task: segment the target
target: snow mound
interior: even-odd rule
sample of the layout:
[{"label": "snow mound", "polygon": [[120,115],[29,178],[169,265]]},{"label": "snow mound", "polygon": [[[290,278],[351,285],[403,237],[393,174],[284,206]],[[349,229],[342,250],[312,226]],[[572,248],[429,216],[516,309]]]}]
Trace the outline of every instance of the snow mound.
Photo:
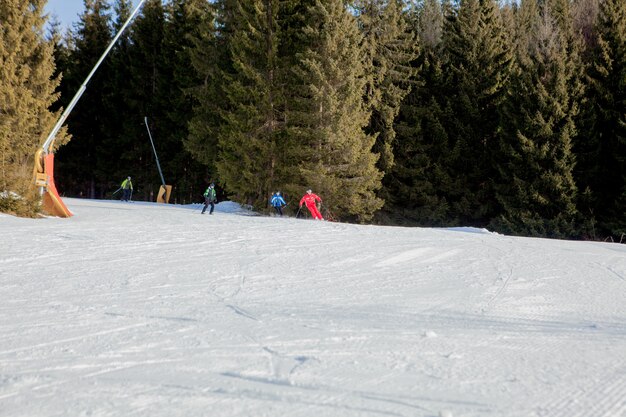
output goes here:
[{"label": "snow mound", "polygon": [[[250,208],[243,207],[243,206],[236,202],[230,201],[221,201],[215,205],[215,212],[243,215],[250,216],[257,216],[260,215]],[[196,210],[200,209],[203,205],[203,203],[195,203],[193,204],[182,206],[189,209]]]},{"label": "snow mound", "polygon": [[468,233],[481,234],[489,234],[498,235],[498,233],[490,231],[484,228],[466,227],[451,227],[449,228],[444,228],[444,230],[448,230],[451,231]]}]

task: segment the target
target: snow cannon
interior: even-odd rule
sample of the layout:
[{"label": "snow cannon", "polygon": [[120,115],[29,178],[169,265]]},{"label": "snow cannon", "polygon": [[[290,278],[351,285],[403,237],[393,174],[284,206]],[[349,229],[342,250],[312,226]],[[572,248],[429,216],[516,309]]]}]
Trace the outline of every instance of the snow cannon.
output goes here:
[{"label": "snow cannon", "polygon": [[171,197],[172,186],[170,185],[161,185],[158,193],[156,202],[158,203],[162,203],[166,204],[169,203],[170,195]]},{"label": "snow cannon", "polygon": [[35,185],[40,188],[42,196],[42,206],[44,211],[49,214],[54,216],[67,218],[73,216],[71,212],[66,206],[59,195],[55,185],[53,171],[54,173],[54,153],[45,154],[44,149],[40,149],[35,153],[34,176]]},{"label": "snow cannon", "polygon": [[53,172],[54,170],[54,157],[52,144],[65,121],[85,91],[89,82],[99,67],[124,31],[130,24],[139,11],[141,7],[146,0],[141,0],[124,24],[110,43],[64,111],[41,147],[35,154],[34,179],[35,185],[40,188],[43,209],[49,214],[61,217],[70,217],[73,215],[65,205],[59,195],[55,185]]},{"label": "snow cannon", "polygon": [[144,121],[155,157],[156,162],[159,173],[161,178],[162,184],[158,192],[156,202],[165,204],[169,203],[172,187],[171,185],[166,185],[166,184],[161,168],[159,160],[154,143],[151,131],[149,125],[147,115],[144,119]]}]

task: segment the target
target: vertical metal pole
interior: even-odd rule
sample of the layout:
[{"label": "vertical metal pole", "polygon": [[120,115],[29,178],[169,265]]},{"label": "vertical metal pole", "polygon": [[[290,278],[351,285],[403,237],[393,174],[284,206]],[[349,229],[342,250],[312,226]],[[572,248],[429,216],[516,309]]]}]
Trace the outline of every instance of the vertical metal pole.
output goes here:
[{"label": "vertical metal pole", "polygon": [[159,161],[152,137],[151,132],[148,125],[148,120],[146,116],[144,120],[145,122],[146,128],[147,128],[150,140],[155,157],[157,165],[158,170],[162,181],[163,186],[165,187],[166,185],[162,172]]}]

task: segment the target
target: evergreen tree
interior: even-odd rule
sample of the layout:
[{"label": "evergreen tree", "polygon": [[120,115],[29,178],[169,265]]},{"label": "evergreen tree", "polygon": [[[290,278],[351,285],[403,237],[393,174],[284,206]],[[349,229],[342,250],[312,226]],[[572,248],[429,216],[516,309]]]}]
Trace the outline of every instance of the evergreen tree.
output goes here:
[{"label": "evergreen tree", "polygon": [[[135,195],[142,199],[154,201],[161,183],[156,161],[144,121],[147,116],[157,152],[164,147],[163,140],[166,130],[161,128],[159,123],[165,119],[165,113],[170,101],[168,85],[172,79],[172,69],[165,50],[166,14],[161,0],[148,0],[144,5],[141,13],[133,23],[130,39],[132,47],[129,51],[130,57],[130,82],[128,87],[132,93],[127,104],[127,120],[125,134],[130,142],[127,149],[120,150],[120,157],[129,175],[133,176],[135,187]],[[161,152],[160,158],[164,160],[172,157]]]},{"label": "evergreen tree", "polygon": [[[211,21],[210,4],[201,0],[179,0],[168,2],[165,8],[160,0],[151,0],[146,3],[137,17],[121,36],[91,81],[86,92],[69,119],[68,124],[72,130],[87,138],[65,148],[60,156],[58,165],[62,182],[74,191],[70,194],[94,197],[103,197],[118,187],[121,180],[128,175],[133,176],[135,187],[134,198],[154,201],[161,181],[144,121],[147,116],[166,181],[173,186],[173,201],[188,202],[199,195],[204,171],[183,147],[187,134],[193,99],[185,92],[199,80],[192,66],[189,50],[194,36],[205,21]],[[62,85],[65,99],[69,101],[110,41],[113,33],[117,34],[132,12],[132,0],[116,0],[114,6],[116,20],[112,22],[108,13],[109,6],[105,1],[86,0],[84,13],[68,48],[60,49],[58,54],[67,52],[67,78]]]},{"label": "evergreen tree", "polygon": [[183,145],[189,134],[189,128],[194,102],[191,92],[192,87],[200,84],[201,80],[192,64],[192,51],[195,40],[199,38],[204,31],[213,31],[213,6],[205,0],[173,0],[166,8],[167,19],[165,28],[164,59],[171,75],[170,81],[163,85],[163,93],[168,100],[164,109],[164,116],[162,120],[151,120],[152,124],[159,128],[160,134],[158,138],[159,153],[166,156],[161,162],[166,182],[170,183],[172,179],[177,180],[171,197],[176,201],[192,201],[200,197],[206,186],[206,168],[196,161]]},{"label": "evergreen tree", "polygon": [[237,201],[253,205],[258,208],[266,205],[272,189],[279,183],[280,169],[283,164],[281,158],[281,137],[284,130],[284,98],[279,84],[281,65],[277,54],[280,36],[280,29],[278,24],[279,0],[264,0],[244,1],[224,2],[224,5],[235,8],[228,11],[233,30],[229,35],[227,46],[232,68],[222,70],[224,98],[220,111],[223,120],[218,135],[220,153],[217,165],[220,182]]},{"label": "evergreen tree", "polygon": [[409,80],[415,70],[410,64],[417,57],[418,45],[414,32],[409,30],[408,14],[403,9],[403,3],[398,0],[356,0],[353,5],[358,11],[359,25],[363,33],[367,64],[366,67],[370,69],[365,92],[365,100],[371,111],[371,119],[366,130],[370,135],[375,135],[377,139],[373,150],[380,155],[378,166],[384,174],[390,171],[394,163],[394,154],[393,150],[395,139],[394,121],[398,114],[401,102],[410,90]]},{"label": "evergreen tree", "polygon": [[571,74],[567,79],[567,85],[566,87],[569,92],[574,118],[574,123],[576,127],[580,124],[580,106],[585,100],[585,86],[583,82],[585,67],[583,60],[585,41],[582,33],[575,26],[574,12],[572,9],[573,0],[543,0],[542,7],[549,11],[562,39],[563,47],[567,62],[568,70]]},{"label": "evergreen tree", "polygon": [[597,38],[596,27],[598,19],[601,0],[574,0],[572,4],[573,27],[574,33],[578,34],[582,37],[583,49],[583,55],[587,60],[592,58],[587,53],[597,46]]},{"label": "evergreen tree", "polygon": [[307,30],[311,16],[310,10],[315,4],[315,0],[281,0],[280,6],[279,23],[281,30],[281,37],[278,51],[280,60],[284,69],[279,76],[279,84],[284,96],[285,126],[284,132],[281,136],[283,165],[281,181],[277,183],[276,189],[283,190],[283,195],[287,201],[294,201],[294,212],[297,203],[304,193],[307,181],[303,180],[300,167],[304,154],[308,152],[309,142],[302,140],[303,132],[307,131],[308,127],[304,127],[299,123],[301,110],[310,104],[308,94],[303,94],[303,82],[297,68],[301,66],[301,60],[304,53],[309,49],[311,40]]},{"label": "evergreen tree", "polygon": [[371,151],[376,137],[365,133],[364,128],[368,125],[371,114],[363,98],[366,81],[365,75],[371,70],[367,66],[367,56],[363,48],[363,40],[355,19],[346,9],[341,0],[317,0],[307,11],[307,26],[304,30],[307,47],[301,55],[296,70],[297,82],[293,87],[299,91],[289,116],[290,125],[299,132],[299,141],[302,145],[302,153],[300,158],[301,188],[291,190],[302,193],[306,188],[312,188],[324,199],[326,206],[340,216],[354,216],[362,221],[368,220],[384,203],[376,196],[376,192],[381,186],[381,173],[376,167],[377,155]]},{"label": "evergreen tree", "polygon": [[575,232],[576,209],[575,205],[576,189],[573,177],[574,157],[572,150],[572,138],[575,132],[574,118],[578,112],[577,91],[571,89],[579,70],[577,58],[569,54],[573,51],[568,48],[568,35],[553,17],[548,5],[538,8],[535,0],[523,0],[520,17],[524,19],[519,26],[517,55],[518,59],[518,68],[513,79],[514,94],[503,107],[502,139],[500,145],[499,175],[500,181],[496,186],[498,200],[503,208],[503,212],[492,224],[499,231],[522,235],[561,237],[571,237]]},{"label": "evergreen tree", "polygon": [[[134,137],[128,134],[128,126],[132,120],[134,125],[139,124],[130,116],[129,105],[135,94],[132,78],[131,64],[132,60],[131,53],[134,46],[131,40],[132,26],[119,36],[120,37],[106,59],[107,66],[110,70],[107,80],[106,93],[105,95],[103,89],[99,89],[102,99],[99,110],[107,117],[106,136],[102,136],[102,145],[99,149],[99,158],[107,162],[103,165],[104,170],[101,175],[104,191],[111,193],[118,189],[122,180],[133,173],[128,170],[128,162],[122,159],[128,149],[134,149],[136,141]],[[117,34],[131,14],[132,4],[131,0],[116,0],[113,6],[114,13],[116,17],[113,23],[113,32]],[[134,184],[140,185],[135,179]]]},{"label": "evergreen tree", "polygon": [[443,124],[445,119],[442,104],[445,103],[442,44],[443,12],[441,3],[437,0],[427,0],[414,12],[417,17],[416,28],[422,47],[420,55],[412,64],[420,73],[414,77],[413,88],[402,104],[396,127],[398,133],[395,151],[395,164],[392,171],[392,175],[387,177],[389,196],[385,210],[395,223],[403,223],[436,226],[451,224],[449,217],[449,205],[446,198],[449,192],[450,181],[447,158],[449,154],[448,137]]},{"label": "evergreen tree", "polygon": [[[418,20],[413,24],[417,26],[418,35],[421,45],[431,51],[439,51],[442,41],[444,10],[444,5],[438,0],[424,0],[420,7],[415,9],[412,13]],[[446,3],[445,8],[450,7]]]},{"label": "evergreen tree", "polygon": [[[60,76],[53,76],[56,67],[53,60],[54,42],[45,39],[43,29],[45,23],[44,10],[45,0],[3,0],[0,5],[0,211],[27,216],[35,215],[39,209],[39,199],[32,185],[32,173],[35,153],[52,129],[61,113],[48,110],[58,100],[58,95],[55,91],[60,81]],[[62,130],[56,137],[55,149],[69,139]]]},{"label": "evergreen tree", "polygon": [[[55,67],[54,78],[58,77],[62,80],[57,90],[61,97],[65,98],[71,94],[67,89],[67,83],[65,80],[72,69],[71,60],[72,49],[75,49],[74,44],[74,39],[70,30],[62,31],[61,22],[55,19],[49,22],[49,30],[47,39],[54,44],[54,57]],[[70,100],[66,99],[57,101],[52,107],[55,111],[62,107],[61,101],[67,102]]]},{"label": "evergreen tree", "polygon": [[493,187],[495,173],[492,152],[497,145],[497,132],[500,125],[498,109],[507,92],[512,60],[511,48],[494,0],[462,0],[457,10],[448,17],[444,27],[443,40],[447,61],[444,69],[447,101],[442,109],[447,119],[444,124],[448,137],[450,152],[450,177],[453,181],[447,200],[450,205],[452,218],[462,224],[480,226],[486,224],[499,210],[495,202]]},{"label": "evergreen tree", "polygon": [[[103,148],[103,141],[107,134],[109,122],[107,113],[102,111],[101,105],[110,73],[109,63],[105,62],[94,75],[81,98],[67,120],[68,128],[74,139],[70,143],[59,150],[56,160],[58,181],[60,188],[66,190],[68,194],[92,198],[103,196],[105,179],[102,175],[108,162],[98,155]],[[112,39],[110,7],[105,0],[84,0],[85,9],[75,27],[74,46],[69,55],[69,67],[63,81],[63,90],[62,103],[66,106],[79,89]]]},{"label": "evergreen tree", "polygon": [[[213,21],[205,21],[197,27],[195,35],[191,39],[190,58],[194,71],[198,77],[198,82],[190,91],[194,99],[192,115],[188,126],[189,130],[188,137],[183,140],[184,147],[193,157],[197,161],[205,166],[209,173],[216,173],[216,163],[218,155],[218,134],[222,121],[219,108],[224,105],[221,74],[230,65],[226,45],[231,26],[229,21],[224,21],[224,9],[228,10],[227,1],[217,1],[214,5],[215,20],[220,27],[220,35],[219,39]],[[208,181],[216,178],[207,178]]]},{"label": "evergreen tree", "polygon": [[623,212],[626,205],[626,42],[626,4],[619,0],[604,0],[600,6],[600,13],[597,28],[597,45],[592,51],[593,60],[587,71],[587,81],[589,88],[588,100],[585,109],[584,127],[577,140],[576,148],[580,161],[577,171],[577,177],[581,190],[585,191],[581,209],[585,216],[597,220],[599,235],[613,235],[619,237],[626,232],[626,217]]}]

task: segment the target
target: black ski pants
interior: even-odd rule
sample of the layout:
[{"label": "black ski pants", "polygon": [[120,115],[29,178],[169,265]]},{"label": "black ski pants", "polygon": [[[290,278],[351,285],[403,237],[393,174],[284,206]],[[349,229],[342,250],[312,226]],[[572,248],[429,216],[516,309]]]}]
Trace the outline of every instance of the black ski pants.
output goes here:
[{"label": "black ski pants", "polygon": [[203,215],[210,204],[211,208],[209,214],[213,214],[215,204],[212,200],[211,202],[208,197],[205,197],[205,201],[204,206],[202,212]]}]

